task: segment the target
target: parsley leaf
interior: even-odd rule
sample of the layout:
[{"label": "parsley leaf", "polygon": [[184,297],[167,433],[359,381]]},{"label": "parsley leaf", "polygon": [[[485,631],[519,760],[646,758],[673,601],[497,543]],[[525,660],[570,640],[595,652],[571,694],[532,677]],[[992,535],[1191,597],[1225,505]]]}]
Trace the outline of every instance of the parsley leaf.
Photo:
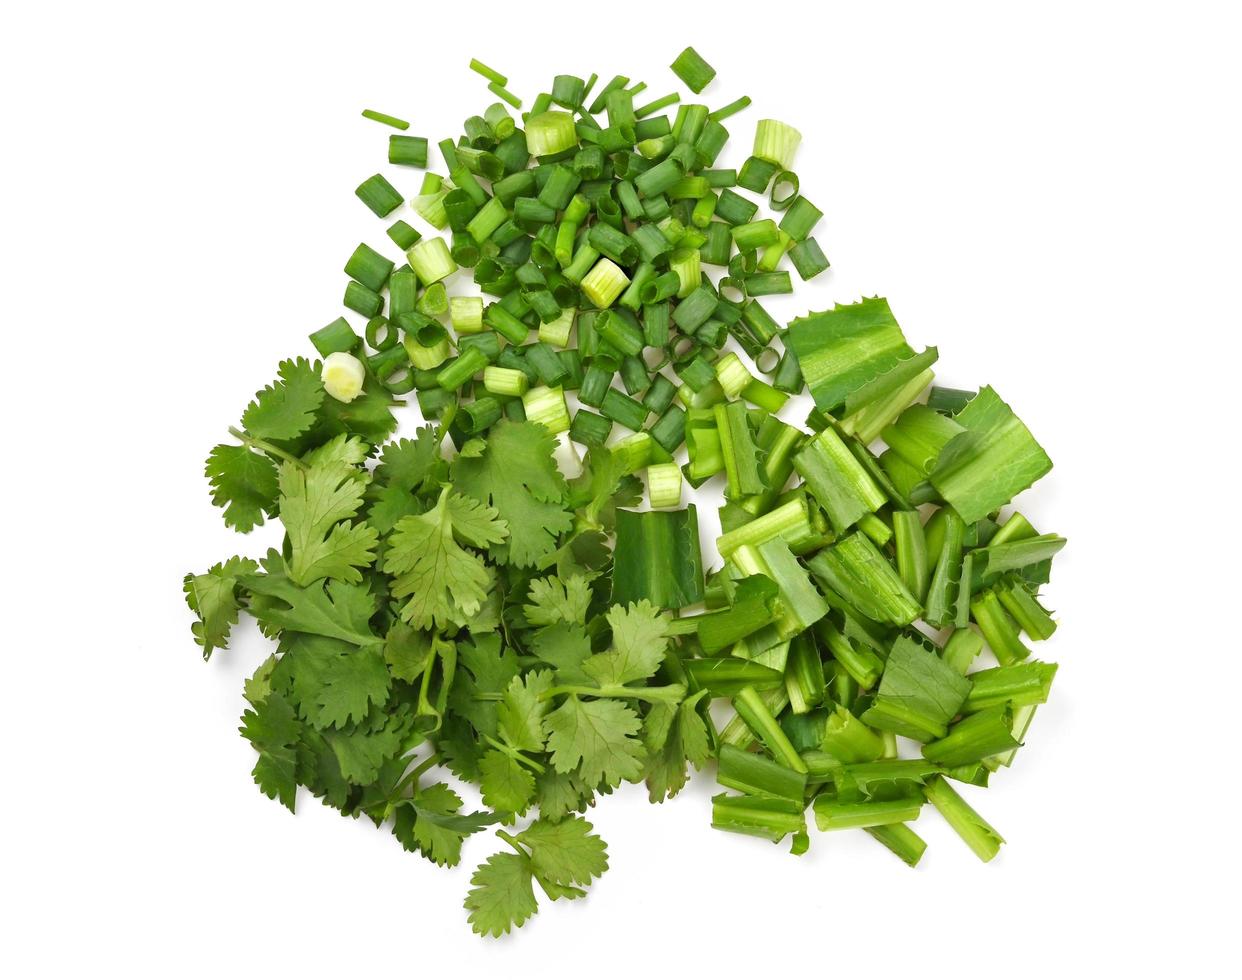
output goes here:
[{"label": "parsley leaf", "polygon": [[365,472],[335,461],[327,461],[306,467],[290,462],[283,463],[279,472],[281,517],[290,541],[289,574],[300,586],[327,577],[349,582],[360,581],[361,575],[356,566],[366,566],[374,560],[374,548],[378,540],[376,531],[364,523],[342,523],[355,516],[361,506],[366,486]]},{"label": "parsley leaf", "polygon": [[317,365],[313,366],[306,358],[282,361],[278,369],[279,380],[259,392],[243,414],[242,425],[250,435],[267,440],[288,440],[303,434],[315,422],[315,414],[324,400],[325,394]]},{"label": "parsley leaf", "polygon": [[454,496],[445,488],[434,508],[425,514],[401,518],[390,538],[384,560],[384,570],[393,575],[392,594],[399,599],[410,597],[400,610],[402,618],[419,628],[442,627],[454,622],[457,612],[469,617],[478,611],[485,597],[488,577],[482,557],[460,546],[457,537],[477,546],[503,540],[506,530],[504,523],[496,520],[496,511],[462,497]]},{"label": "parsley leaf", "polygon": [[560,773],[578,771],[585,784],[594,785],[602,782],[609,786],[617,786],[621,781],[637,779],[642,771],[643,745],[635,736],[642,725],[636,712],[621,701],[606,699],[583,701],[572,695],[544,720],[553,764]]},{"label": "parsley leaf", "polygon": [[531,566],[555,550],[558,536],[573,526],[573,515],[565,506],[566,484],[553,459],[555,440],[545,427],[536,423],[506,421],[500,422],[489,431],[487,442],[472,440],[465,444],[451,466],[452,484],[459,492],[495,509],[509,527],[510,537],[506,544],[492,544],[491,553],[494,558],[520,566]]},{"label": "parsley leaf", "polygon": [[226,647],[231,627],[237,623],[239,606],[237,577],[257,571],[258,565],[252,560],[234,556],[225,562],[216,564],[200,575],[187,574],[182,582],[187,604],[199,619],[192,627],[193,636],[203,649],[204,660],[209,659],[214,649]]},{"label": "parsley leaf", "polygon": [[246,446],[220,444],[212,450],[206,461],[205,472],[210,484],[213,505],[224,508],[224,520],[227,525],[244,533],[263,523],[265,516],[271,516],[275,511],[279,489],[276,465],[265,455],[253,452]]}]

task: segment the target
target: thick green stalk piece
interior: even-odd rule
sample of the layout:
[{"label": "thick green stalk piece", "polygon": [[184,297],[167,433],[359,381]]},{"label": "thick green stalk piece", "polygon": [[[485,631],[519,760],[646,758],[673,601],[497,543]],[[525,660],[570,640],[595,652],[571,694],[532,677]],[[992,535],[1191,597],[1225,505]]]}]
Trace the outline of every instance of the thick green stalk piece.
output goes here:
[{"label": "thick green stalk piece", "polygon": [[763,575],[752,575],[737,583],[733,601],[729,608],[706,614],[695,619],[700,645],[706,653],[714,653],[734,644],[775,621],[781,610],[778,597],[779,591],[775,582]]},{"label": "thick green stalk piece", "polygon": [[821,795],[814,800],[813,808],[817,826],[822,831],[861,828],[900,824],[917,819],[924,801],[923,796],[905,796],[887,800],[863,800],[851,802],[843,802],[829,796]]},{"label": "thick green stalk piece", "polygon": [[1004,840],[949,784],[943,777],[937,777],[929,781],[923,792],[925,797],[941,814],[950,825],[982,861],[987,862],[994,858]]},{"label": "thick green stalk piece", "polygon": [[869,618],[899,626],[909,625],[922,613],[922,607],[906,587],[896,571],[871,540],[862,533],[856,532],[837,544],[818,553],[808,562],[808,568],[818,581],[842,596]]},{"label": "thick green stalk piece", "polygon": [[828,516],[837,535],[845,534],[862,516],[874,512],[887,503],[886,496],[851,452],[838,433],[831,427],[825,429],[808,442],[793,458],[793,465]]},{"label": "thick green stalk piece", "polygon": [[722,745],[718,757],[717,780],[721,785],[749,795],[771,797],[791,800],[801,804],[804,799],[807,782],[807,772],[796,770],[758,754],[744,751],[732,745]]},{"label": "thick green stalk piece", "polygon": [[918,356],[908,344],[885,299],[873,298],[794,320],[789,326],[786,339],[796,355],[804,378],[818,407],[827,413],[844,406],[846,414],[856,412],[865,405],[878,401],[922,372],[936,359],[934,347]]},{"label": "thick green stalk piece", "polygon": [[988,669],[971,674],[967,677],[972,683],[971,691],[962,707],[963,711],[969,713],[1007,704],[1013,707],[1046,703],[1057,668],[1057,664],[1034,661],[1025,663]]},{"label": "thick green stalk piece", "polygon": [[789,834],[805,832],[804,803],[772,797],[736,796],[722,794],[713,798],[712,823],[714,828],[763,838],[777,843]]},{"label": "thick green stalk piece", "polygon": [[1005,504],[1052,469],[1051,461],[1027,428],[988,385],[952,419],[966,430],[946,444],[929,479],[941,495],[969,525]]},{"label": "thick green stalk piece", "polygon": [[703,575],[696,507],[692,504],[682,510],[638,512],[626,510],[617,510],[612,593],[612,603],[625,604],[647,599],[660,608],[680,609],[703,599]]},{"label": "thick green stalk piece", "polygon": [[783,731],[764,701],[752,687],[746,687],[732,699],[732,705],[756,737],[768,750],[778,762],[799,773],[805,774],[808,770],[806,764]]},{"label": "thick green stalk piece", "polygon": [[923,746],[922,753],[927,760],[948,767],[961,766],[977,762],[989,756],[1015,749],[1021,745],[1012,735],[1013,721],[1012,709],[1006,704],[1001,703],[969,715],[952,727],[944,737]]},{"label": "thick green stalk piece", "polygon": [[925,841],[904,823],[883,825],[864,828],[866,832],[883,845],[910,867],[916,867],[927,847]]}]

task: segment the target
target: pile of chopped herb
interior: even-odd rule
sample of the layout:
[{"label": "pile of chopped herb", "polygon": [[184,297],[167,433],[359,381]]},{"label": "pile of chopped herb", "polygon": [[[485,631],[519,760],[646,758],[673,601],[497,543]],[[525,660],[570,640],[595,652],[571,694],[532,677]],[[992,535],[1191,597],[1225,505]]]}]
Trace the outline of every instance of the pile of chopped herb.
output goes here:
[{"label": "pile of chopped herb", "polygon": [[[344,316],[310,335],[321,360],[287,359],[206,461],[213,501],[238,532],[278,518],[285,542],[257,560],[235,557],[184,579],[204,658],[223,647],[243,610],[277,646],[246,684],[241,732],[258,753],[253,776],[263,793],[293,810],[300,786],[349,817],[363,815],[436,864],[457,865],[465,838],[492,828],[505,846],[476,869],[465,905],[475,932],[499,936],[536,913],[538,897],[575,900],[608,867],[604,843],[580,814],[623,782],[644,782],[653,803],[677,794],[693,769],[715,768],[712,826],[808,850],[807,811],[820,831],[861,828],[911,866],[926,847],[912,825],[929,801],[985,862],[1003,839],[959,794],[954,784],[982,785],[1013,761],[1037,706],[1046,700],[1057,665],[1031,659],[1029,646],[1056,629],[1037,595],[1064,540],[1001,508],[1052,468],[1041,446],[992,387],[964,391],[932,386],[936,348],[914,351],[882,297],[803,316],[782,328],[760,298],[794,289],[785,258],[804,281],[829,265],[811,233],[822,216],[791,169],[800,134],[781,121],[759,120],[752,154],[738,170],[717,167],[730,119],[749,98],[712,111],[675,93],[640,104],[643,83],[559,75],[518,121],[505,76],[474,62],[500,100],[464,122],[464,136],[438,144],[448,175],[426,172],[411,208],[436,236],[397,219],[386,231],[407,260],[399,264],[363,243],[347,259],[344,305],[366,320],[360,334]],[[705,572],[695,505],[682,506],[683,484],[724,481],[718,567]],[[369,109],[364,115],[402,131],[389,137],[389,162],[425,169],[429,145],[401,120]],[[378,173],[358,186],[357,197],[384,219],[406,199]],[[691,48],[671,66],[695,94],[716,74]],[[777,418],[789,397],[808,389],[816,407],[801,426]],[[413,391],[424,423],[410,438],[392,438]],[[453,780],[476,786],[483,808],[468,810]],[[761,195],[780,219],[758,215]]]}]

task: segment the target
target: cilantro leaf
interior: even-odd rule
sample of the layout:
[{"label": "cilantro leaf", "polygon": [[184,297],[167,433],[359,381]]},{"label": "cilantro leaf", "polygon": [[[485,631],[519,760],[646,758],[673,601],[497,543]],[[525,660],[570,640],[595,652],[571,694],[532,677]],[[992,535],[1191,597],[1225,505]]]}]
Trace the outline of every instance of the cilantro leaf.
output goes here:
[{"label": "cilantro leaf", "polygon": [[450,703],[454,713],[468,720],[478,734],[494,736],[498,735],[498,701],[519,671],[517,658],[511,649],[503,646],[499,635],[492,634],[476,637],[459,645],[459,655],[463,669],[450,695]]},{"label": "cilantro leaf", "polygon": [[368,376],[361,394],[348,403],[329,397],[325,399],[319,410],[319,421],[308,437],[315,442],[321,442],[341,433],[359,436],[372,446],[381,444],[396,428],[397,422],[392,413],[393,397],[374,379]]},{"label": "cilantro leaf", "polygon": [[367,523],[382,535],[387,535],[402,518],[417,515],[423,512],[425,507],[418,498],[408,490],[398,486],[381,486],[372,488],[368,495],[370,502],[366,517]]},{"label": "cilantro leaf", "polygon": [[356,785],[365,785],[374,781],[385,763],[395,757],[401,748],[402,740],[412,721],[412,717],[407,711],[387,717],[382,726],[374,729],[364,723],[354,726],[351,731],[329,730],[323,731],[323,736],[335,754],[342,774],[348,781]]},{"label": "cilantro leaf", "polygon": [[509,813],[522,813],[529,805],[535,794],[535,780],[531,773],[508,754],[497,749],[492,749],[484,754],[480,762],[480,787],[484,804],[494,810]]},{"label": "cilantro leaf", "polygon": [[315,414],[324,400],[325,394],[317,365],[313,366],[306,358],[282,361],[278,369],[279,380],[259,392],[243,414],[242,424],[246,431],[257,438],[268,440],[288,440],[303,434],[315,422]]},{"label": "cilantro leaf", "polygon": [[573,515],[565,506],[566,484],[553,459],[555,440],[545,427],[536,423],[502,420],[489,431],[487,442],[472,440],[465,444],[451,466],[452,484],[459,492],[495,509],[511,530],[506,544],[492,544],[491,553],[494,558],[520,566],[530,566],[554,551],[558,536],[573,527]]},{"label": "cilantro leaf", "polygon": [[620,685],[650,677],[660,666],[666,653],[668,640],[668,620],[646,599],[627,607],[613,606],[605,616],[613,630],[612,649],[609,653],[592,656],[582,664],[583,671],[601,686]]},{"label": "cilantro leaf", "polygon": [[540,660],[556,668],[558,679],[566,683],[576,683],[587,679],[580,666],[592,655],[590,641],[584,628],[577,624],[559,623],[537,631],[531,641],[531,652]]},{"label": "cilantro leaf", "polygon": [[238,583],[252,594],[250,611],[267,631],[288,630],[335,638],[357,646],[365,646],[378,641],[368,623],[376,608],[376,599],[364,586],[335,581],[317,582],[303,588],[292,582],[284,561],[276,551],[270,551],[263,564],[267,574],[239,576]]},{"label": "cilantro leaf", "polygon": [[226,647],[231,628],[238,620],[239,601],[238,596],[238,577],[258,571],[258,564],[252,560],[235,556],[222,563],[216,564],[200,575],[188,574],[183,579],[183,589],[188,606],[199,619],[191,628],[196,641],[203,649],[203,660],[209,659],[214,649]]},{"label": "cilantro leaf", "polygon": [[275,512],[279,490],[276,466],[268,456],[251,451],[247,446],[220,444],[212,450],[206,461],[205,472],[210,484],[213,505],[224,508],[224,520],[227,525],[244,533],[263,523],[265,516],[270,516]]},{"label": "cilantro leaf", "polygon": [[620,701],[607,699],[584,701],[572,695],[545,719],[553,765],[561,772],[578,771],[585,783],[592,786],[601,782],[614,787],[622,781],[636,779],[642,773],[643,744],[633,736],[640,730],[640,718],[629,706]]},{"label": "cilantro leaf", "polygon": [[608,868],[606,845],[600,837],[592,833],[592,825],[581,817],[571,817],[556,823],[542,818],[534,821],[516,837],[530,848],[532,868],[542,883],[549,882],[562,887],[588,885],[592,879],[600,876]]},{"label": "cilantro leaf", "polygon": [[390,682],[389,675],[378,645],[339,651],[324,665],[320,687],[312,703],[304,706],[307,718],[316,728],[342,727],[351,721],[359,722],[366,717],[372,705],[382,704],[387,698]]},{"label": "cilantro leaf", "polygon": [[527,623],[533,626],[548,626],[559,622],[583,624],[586,620],[587,613],[592,597],[590,577],[579,574],[572,574],[563,578],[552,576],[531,580],[529,588],[529,603],[523,606],[523,612]]},{"label": "cilantro leaf", "polygon": [[469,921],[475,934],[498,937],[509,932],[512,926],[520,926],[538,910],[532,884],[533,869],[529,858],[513,853],[502,852],[493,855],[475,871],[471,879],[472,887],[463,905],[469,912]]},{"label": "cilantro leaf", "polygon": [[[645,776],[651,802],[660,802],[677,794],[685,785],[688,779],[687,763],[699,769],[713,756],[706,724],[696,709],[697,701],[707,693],[701,692],[677,705],[662,703],[653,704],[644,727],[644,740],[647,744],[649,755]],[[664,730],[658,732],[650,731],[658,727]]]},{"label": "cilantro leaf", "polygon": [[412,683],[422,674],[432,653],[431,638],[427,633],[417,630],[398,620],[394,622],[387,635],[384,645],[384,658],[392,675],[397,678]]},{"label": "cilantro leaf", "polygon": [[393,833],[407,851],[418,852],[439,866],[455,866],[460,862],[461,848],[465,838],[495,821],[494,815],[485,812],[459,813],[464,801],[445,783],[437,783],[415,792],[412,798],[400,801],[393,811]]},{"label": "cilantro leaf", "polygon": [[252,776],[262,792],[271,799],[277,800],[291,811],[295,809],[297,756],[296,746],[302,730],[292,706],[279,694],[271,693],[263,701],[244,712],[240,732],[260,754]]},{"label": "cilantro leaf", "polygon": [[361,438],[341,433],[324,443],[312,449],[303,455],[302,460],[309,465],[319,464],[324,465],[335,463],[351,466],[363,463],[370,456],[370,448]]},{"label": "cilantro leaf", "polygon": [[506,742],[515,749],[534,752],[543,752],[546,738],[542,721],[552,705],[549,700],[540,700],[540,695],[552,688],[553,680],[552,671],[533,671],[522,677],[514,677],[509,684],[497,712],[500,733]]},{"label": "cilantro leaf", "polygon": [[281,517],[290,541],[291,557],[288,564],[290,577],[301,586],[328,576],[346,582],[360,582],[361,575],[356,566],[366,566],[374,560],[374,548],[378,539],[376,531],[364,523],[343,523],[358,513],[366,487],[365,472],[333,460],[304,467],[290,461],[281,465],[279,473]]},{"label": "cilantro leaf", "polygon": [[546,771],[536,777],[536,800],[541,817],[553,821],[559,821],[569,813],[583,809],[593,798],[593,791],[574,774],[558,772],[555,768],[549,767]]},{"label": "cilantro leaf", "polygon": [[468,616],[478,611],[486,595],[488,577],[482,557],[458,545],[455,533],[473,544],[503,540],[504,524],[495,519],[495,511],[461,497],[451,497],[446,487],[434,508],[425,514],[401,518],[390,538],[384,560],[384,570],[395,576],[391,586],[393,595],[399,599],[409,597],[401,610],[402,618],[419,628],[450,625],[457,611]]},{"label": "cilantro leaf", "polygon": [[378,482],[412,492],[418,489],[441,468],[440,444],[435,437],[435,429],[429,425],[416,430],[415,439],[402,439],[391,442],[384,446],[374,475]]}]

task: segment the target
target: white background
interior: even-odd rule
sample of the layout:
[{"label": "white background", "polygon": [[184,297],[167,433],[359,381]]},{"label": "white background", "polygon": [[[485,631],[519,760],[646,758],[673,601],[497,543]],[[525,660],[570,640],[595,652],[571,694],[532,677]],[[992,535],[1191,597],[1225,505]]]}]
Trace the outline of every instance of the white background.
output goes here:
[{"label": "white background", "polygon": [[[1228,4],[332,4],[37,4],[9,10],[0,41],[5,356],[3,775],[0,960],[8,976],[414,976],[699,974],[733,976],[745,971],[938,976],[1221,974],[1236,915],[1238,781],[1232,754],[1239,677],[1236,381],[1239,365],[1238,25]],[[827,213],[818,236],[833,270],[778,308],[781,318],[877,292],[887,298],[914,345],[938,344],[946,384],[993,383],[1047,447],[1057,467],[1022,503],[1039,527],[1070,536],[1048,595],[1062,629],[1041,653],[1063,666],[1015,767],[968,797],[1010,841],[991,865],[980,864],[930,809],[917,825],[931,847],[913,872],[861,834],[817,835],[807,857],[708,829],[711,776],[659,808],[630,786],[589,814],[610,846],[611,868],[584,902],[548,904],[517,936],[496,943],[471,936],[461,906],[471,869],[499,843],[479,834],[455,871],[435,869],[365,822],[348,821],[304,797],[295,818],[250,783],[251,750],[236,732],[242,680],[266,653],[252,629],[204,666],[190,636],[180,577],[236,552],[258,554],[275,540],[268,527],[242,540],[209,504],[201,460],[285,355],[310,352],[304,335],[338,315],[343,263],[357,241],[388,242],[351,190],[384,163],[387,130],[358,116],[368,105],[403,116],[436,141],[492,100],[465,63],[472,54],[504,70],[528,99],[560,71],[645,78],[653,98],[676,85],[666,64],[692,42],[720,72],[702,98],[716,106],[748,92],[756,104],[731,122],[730,165],[741,165],[757,118],[771,114],[800,126],[802,188]],[[392,176],[406,196],[418,190],[413,171]]]}]

